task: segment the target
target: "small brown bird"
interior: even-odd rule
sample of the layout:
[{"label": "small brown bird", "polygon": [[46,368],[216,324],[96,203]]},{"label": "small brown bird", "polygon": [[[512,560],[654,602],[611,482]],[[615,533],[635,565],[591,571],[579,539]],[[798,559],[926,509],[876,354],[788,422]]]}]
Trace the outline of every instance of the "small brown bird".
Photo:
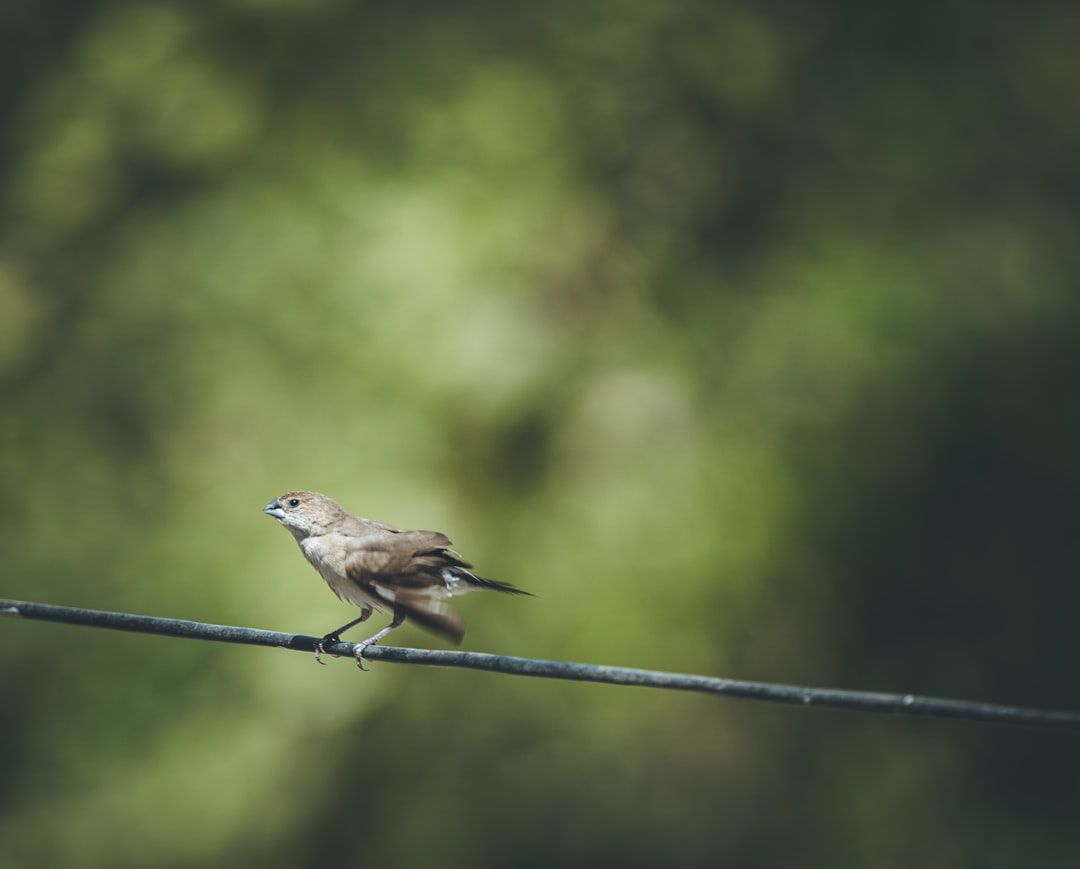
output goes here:
[{"label": "small brown bird", "polygon": [[392,623],[356,646],[355,658],[362,670],[362,653],[408,619],[458,644],[465,634],[464,622],[442,601],[449,597],[484,589],[517,594],[530,594],[506,583],[481,578],[472,573],[470,567],[451,547],[450,538],[439,532],[401,529],[353,515],[323,493],[293,490],[274,499],[262,509],[292,533],[307,559],[339,598],[361,607],[361,616],[326,635],[314,645],[318,662],[326,644],[339,641],[341,633],[366,620],[374,610],[393,613]]}]

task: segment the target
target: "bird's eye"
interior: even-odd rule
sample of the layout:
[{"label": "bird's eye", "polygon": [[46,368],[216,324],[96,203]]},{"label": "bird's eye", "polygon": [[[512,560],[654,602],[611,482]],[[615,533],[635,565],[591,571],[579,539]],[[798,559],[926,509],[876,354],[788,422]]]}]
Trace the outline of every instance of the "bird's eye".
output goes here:
[{"label": "bird's eye", "polygon": [[300,503],[300,500],[296,498],[292,498],[288,500],[288,505],[291,507],[298,507]]}]

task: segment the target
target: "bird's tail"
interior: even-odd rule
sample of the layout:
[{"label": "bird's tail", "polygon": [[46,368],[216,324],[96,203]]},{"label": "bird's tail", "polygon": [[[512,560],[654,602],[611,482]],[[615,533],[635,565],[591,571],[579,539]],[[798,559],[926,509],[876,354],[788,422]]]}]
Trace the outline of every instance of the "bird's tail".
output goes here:
[{"label": "bird's tail", "polygon": [[451,594],[460,594],[464,592],[475,590],[491,590],[506,593],[533,596],[532,594],[509,583],[482,578],[477,576],[467,569],[468,565],[461,564],[448,568],[443,575]]},{"label": "bird's tail", "polygon": [[469,573],[470,584],[476,585],[478,588],[520,595],[533,596],[531,593],[521,589],[509,583],[482,578]]}]

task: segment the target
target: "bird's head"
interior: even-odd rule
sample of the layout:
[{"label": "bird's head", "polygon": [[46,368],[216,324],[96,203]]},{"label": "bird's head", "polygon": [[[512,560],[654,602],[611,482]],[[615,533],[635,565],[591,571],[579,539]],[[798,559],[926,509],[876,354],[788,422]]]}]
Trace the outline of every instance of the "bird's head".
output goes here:
[{"label": "bird's head", "polygon": [[338,521],[345,512],[336,501],[318,492],[304,491],[291,491],[283,494],[273,500],[263,508],[263,512],[272,517],[293,533],[298,540],[311,536],[317,536],[323,534]]}]

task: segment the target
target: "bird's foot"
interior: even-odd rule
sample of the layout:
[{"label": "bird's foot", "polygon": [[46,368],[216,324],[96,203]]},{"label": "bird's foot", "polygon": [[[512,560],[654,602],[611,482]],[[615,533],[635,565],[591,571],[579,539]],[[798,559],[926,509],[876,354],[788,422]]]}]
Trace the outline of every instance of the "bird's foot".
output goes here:
[{"label": "bird's foot", "polygon": [[367,668],[363,665],[363,653],[368,647],[376,644],[377,640],[365,640],[355,645],[354,652],[356,662],[359,669],[367,672]]},{"label": "bird's foot", "polygon": [[314,643],[315,657],[316,662],[320,664],[326,664],[322,660],[322,655],[326,653],[325,646],[326,644],[339,642],[340,638],[337,634],[330,633]]}]

